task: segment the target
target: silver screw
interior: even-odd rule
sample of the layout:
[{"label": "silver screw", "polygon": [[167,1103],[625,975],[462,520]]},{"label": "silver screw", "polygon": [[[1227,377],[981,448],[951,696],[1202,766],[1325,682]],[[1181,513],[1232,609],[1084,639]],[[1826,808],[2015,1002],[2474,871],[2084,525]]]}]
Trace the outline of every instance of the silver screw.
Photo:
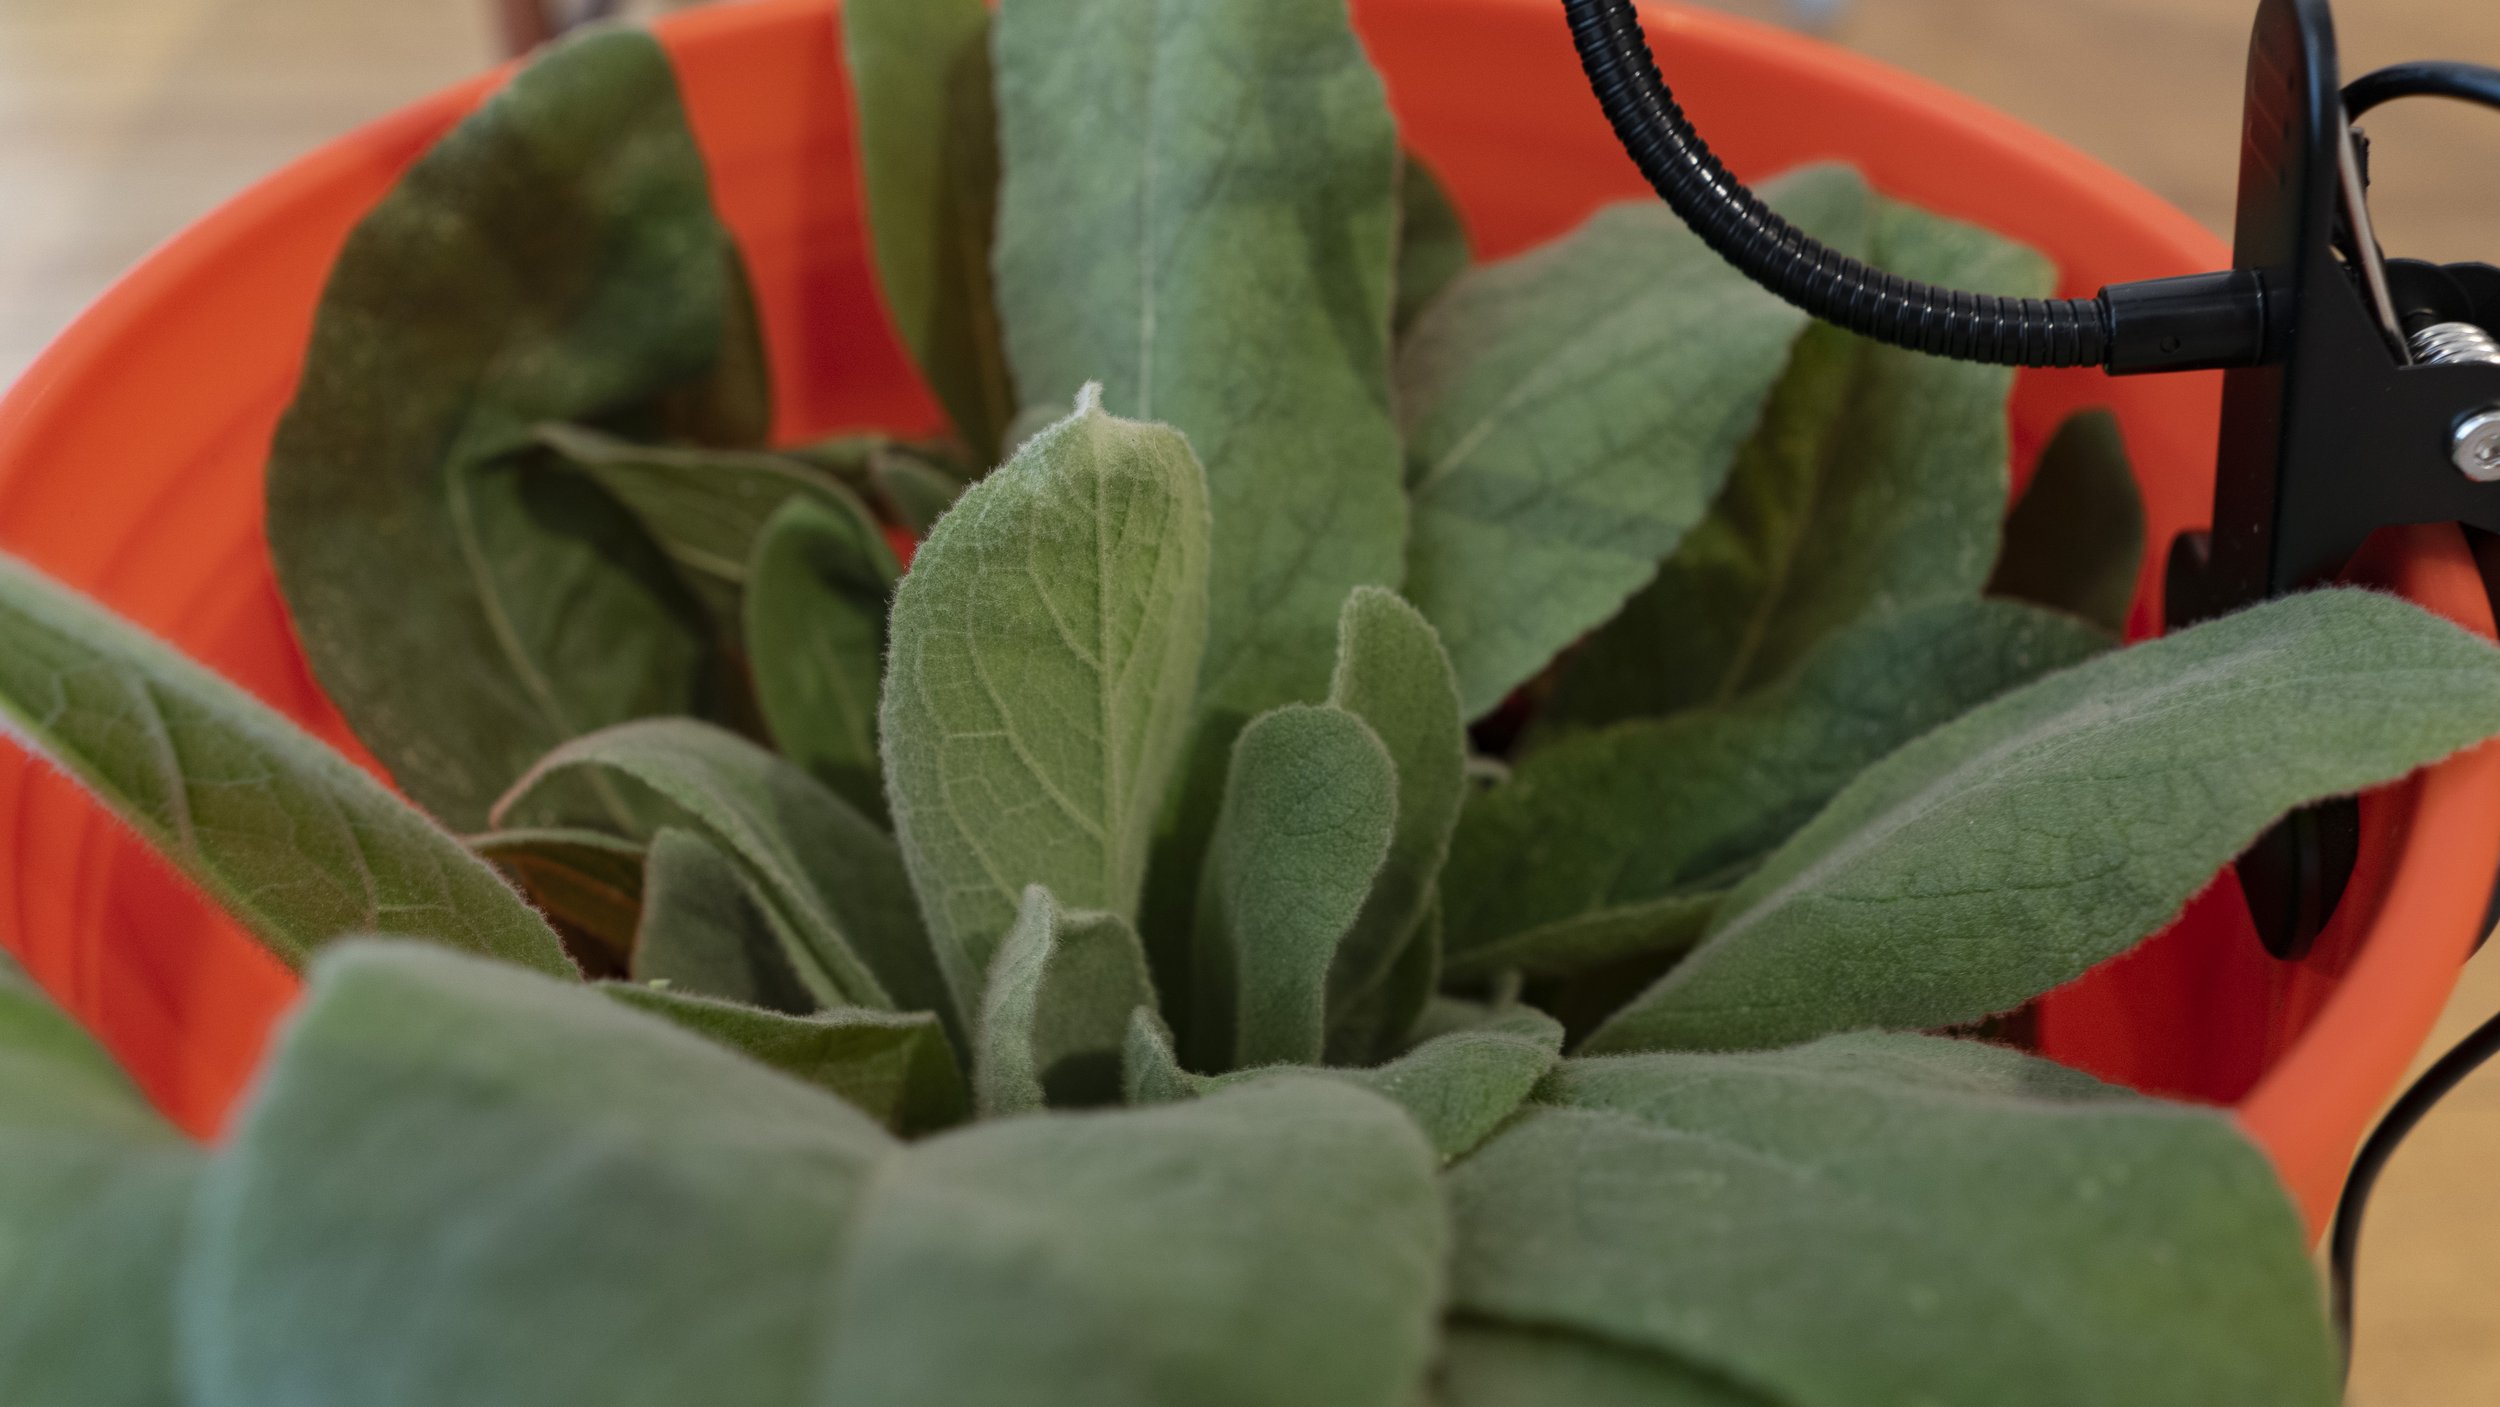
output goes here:
[{"label": "silver screw", "polygon": [[2500,407],[2470,415],[2456,427],[2452,443],[2452,460],[2465,476],[2474,481],[2486,483],[2500,481]]}]

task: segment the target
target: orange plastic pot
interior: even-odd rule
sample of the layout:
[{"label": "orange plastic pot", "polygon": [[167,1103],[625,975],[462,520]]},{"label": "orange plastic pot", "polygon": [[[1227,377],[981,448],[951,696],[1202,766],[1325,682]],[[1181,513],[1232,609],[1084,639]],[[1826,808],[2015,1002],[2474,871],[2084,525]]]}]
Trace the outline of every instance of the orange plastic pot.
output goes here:
[{"label": "orange plastic pot", "polygon": [[[261,531],[262,456],[294,381],[323,275],[350,226],[403,168],[499,80],[488,74],[330,145],[249,190],[151,255],[77,321],[0,401],[0,543],[153,628],[336,743],[354,746],[302,664],[273,584]],[[2369,798],[2364,863],[2341,919],[2307,962],[2282,966],[2260,954],[2232,885],[2218,884],[2160,939],[2045,1003],[2040,1030],[2048,1052],[2141,1087],[2234,1104],[2316,1221],[2321,1220],[2358,1136],[2425,1035],[2475,937],[2500,844],[2500,754],[2485,749]],[[2128,181],[2033,131],[1926,83],[1814,43],[1704,12],[1659,8],[1648,17],[1666,69],[1705,130],[1741,172],[1760,174],[1813,158],[1854,161],[1885,191],[2025,239],[2059,261],[2067,291],[2220,265],[2225,252],[2209,234]],[[830,0],[772,0],[690,13],[663,24],[725,214],[751,262],[771,351],[782,437],[863,424],[932,428],[937,418],[884,321],[864,254],[842,66]],[[251,1071],[295,980],[63,781],[11,750],[0,750],[0,940],[103,1037],[165,1108],[192,1130],[213,1132]],[[1411,144],[1445,175],[1483,252],[1497,257],[1566,230],[1601,201],[1643,194],[1585,91],[1551,0],[1356,0],[1355,10]],[[2067,411],[2098,403],[2117,412],[2139,466],[2156,545],[2207,514],[2219,387],[2210,376],[2119,381],[2073,372],[2025,376],[2012,415],[2024,463]],[[2381,544],[2373,577],[2486,633],[2492,622],[2462,547],[2449,530],[2417,530]],[[2136,613],[2139,629],[2158,619],[2158,579],[2148,570]]]}]

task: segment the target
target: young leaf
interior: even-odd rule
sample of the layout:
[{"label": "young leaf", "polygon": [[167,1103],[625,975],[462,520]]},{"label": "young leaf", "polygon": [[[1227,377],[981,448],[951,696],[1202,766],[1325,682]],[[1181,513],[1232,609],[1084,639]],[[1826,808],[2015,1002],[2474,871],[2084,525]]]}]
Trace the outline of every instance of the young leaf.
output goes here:
[{"label": "young leaf", "polygon": [[2044,451],[2030,483],[2005,522],[2003,546],[1986,590],[1992,595],[2030,601],[2072,612],[2115,633],[2123,632],[2137,586],[2146,534],[2144,509],[2118,422],[2107,410],[2087,410],[2068,418]]},{"label": "young leaf", "polygon": [[1141,1006],[1130,1014],[1121,1051],[1122,1101],[1133,1106],[1167,1103],[1196,1097],[1211,1080],[1187,1072],[1178,1061],[1171,1032],[1155,1010]]},{"label": "young leaf", "polygon": [[1364,587],[1350,594],[1341,617],[1338,661],[1329,702],[1363,720],[1388,749],[1396,776],[1396,820],[1390,848],[1354,923],[1337,947],[1328,978],[1329,1018],[1334,1027],[1356,1000],[1377,990],[1411,941],[1432,897],[1434,879],[1443,866],[1464,793],[1466,737],[1450,663],[1431,627],[1412,606],[1385,589]]},{"label": "young leaf", "polygon": [[1410,152],[1401,159],[1398,188],[1399,234],[1396,269],[1395,327],[1403,333],[1427,305],[1469,268],[1473,255],[1462,218],[1432,168]]},{"label": "young leaf", "polygon": [[879,526],[852,500],[838,506],[799,500],[784,505],[763,529],[755,545],[744,601],[744,635],[761,711],[778,749],[872,819],[885,818],[885,800],[876,742],[876,711],[890,597],[901,572]]},{"label": "young leaf", "polygon": [[2500,731],[2500,650],[2400,599],[2332,589],[2280,600],[2078,666],[2013,692],[1905,746],[1862,775],[1726,899],[1702,947],[1590,1038],[1591,1052],[1667,1047],[1750,1048],[1869,1026],[1922,1029],[1978,1020],[2073,979],[2157,929],[2270,822],[2297,805],[2391,780]]},{"label": "young leaf", "polygon": [[1517,1109],[1558,1060],[1564,1032],[1550,1017],[1525,1007],[1480,1026],[1426,1041],[1401,1058],[1377,1069],[1347,1073],[1397,1103],[1415,1118],[1444,1160],[1458,1159],[1476,1147]]},{"label": "young leaf", "polygon": [[940,1022],[932,1012],[904,1013],[841,1008],[796,1015],[681,991],[627,983],[606,983],[600,989],[621,1002],[660,1017],[777,1070],[837,1095],[898,1135],[915,1136],[961,1123],[971,1108],[963,1077]]},{"label": "young leaf", "polygon": [[924,542],[894,601],[879,726],[891,813],[935,944],[967,973],[983,972],[1016,913],[1024,885],[1042,884],[1065,905],[1133,918],[1157,811],[1182,743],[1205,629],[1208,520],[1204,480],[1186,441],[1169,429],[1110,418],[1090,392],[1075,414],[1028,442],[1012,461],[973,487]]},{"label": "young leaf", "polygon": [[1193,967],[1197,986],[1189,1035],[1202,1067],[1215,1071],[1267,1064],[1318,1062],[1324,1047],[1327,979],[1337,949],[1359,913],[1391,847],[1397,815],[1398,775],[1388,750],[1360,717],[1334,706],[1295,705],[1269,712],[1242,729],[1236,741],[1223,801],[1202,875]]},{"label": "young leaf", "polygon": [[592,1407],[665,1402],[776,1407],[804,1400],[835,1278],[836,1251],[871,1172],[897,1145],[853,1107],[605,995],[408,944],[359,942],[320,961],[242,1120],[203,1181],[180,1292],[187,1401],[210,1407],[322,1402],[374,1407]]},{"label": "young leaf", "polygon": [[[1611,617],[1710,508],[1806,323],[1805,315],[1751,284],[1653,200],[1608,207],[1567,238],[1463,275],[1414,327],[1399,349],[1398,384],[1414,519],[1405,592],[1435,625],[1454,662],[1467,717],[1482,716],[1581,634]],[[1865,219],[1866,190],[1852,173],[1824,169],[1789,179],[1767,194],[1805,228],[1842,237]]]},{"label": "young leaf", "polygon": [[[1214,544],[1201,705],[1215,715],[1196,761],[1219,776],[1231,728],[1256,713],[1325,690],[1339,609],[1353,586],[1397,582],[1404,522],[1388,363],[1398,150],[1382,87],[1350,28],[1343,0],[1025,0],[999,9],[995,38],[1004,169],[997,254],[998,288],[1010,360],[1026,403],[1061,403],[1097,380],[1112,411],[1175,426],[1203,459],[1220,536]],[[1105,907],[1053,882],[1063,902]]]},{"label": "young leaf", "polygon": [[768,519],[792,500],[807,500],[864,514],[849,491],[833,475],[789,457],[750,450],[647,445],[581,426],[550,424],[537,427],[537,440],[554,452],[554,465],[589,477],[622,502],[716,616],[736,620],[738,594],[745,587],[754,546]]},{"label": "young leaf", "polygon": [[596,944],[598,957],[618,971],[631,957],[642,918],[645,852],[641,844],[597,831],[557,828],[491,831],[468,839],[469,848],[510,875],[533,904],[553,921]]},{"label": "young leaf", "polygon": [[706,838],[739,861],[756,885],[793,969],[820,1004],[959,1012],[953,993],[970,989],[971,982],[944,968],[922,932],[893,842],[834,794],[791,764],[735,734],[687,719],[655,719],[623,724],[580,738],[543,758],[496,807],[499,814],[527,805],[534,791],[579,772],[603,770],[631,778],[685,814]]},{"label": "young leaf", "polygon": [[1555,973],[1631,952],[1689,945],[1712,894],[1804,823],[1859,772],[1909,740],[2014,686],[2098,653],[2108,640],[2078,621],[2014,603],[1971,600],[1902,612],[1844,632],[1823,646],[1785,686],[1739,704],[1568,735],[1523,757],[1508,782],[1474,798],[1463,813],[1442,883],[1448,926],[1446,960],[1454,973],[1514,966]]},{"label": "young leaf", "polygon": [[107,1056],[67,1016],[52,1006],[5,954],[0,954],[0,1307],[0,1401],[36,1407],[160,1407],[178,1400],[171,1281],[202,1155],[153,1112]]},{"label": "young leaf", "polygon": [[974,1085],[980,1109],[985,1118],[1052,1107],[1082,1107],[1120,1102],[1122,1095],[1122,1063],[1131,1014],[1156,1007],[1155,995],[1140,942],[1124,920],[1107,913],[1061,910],[1045,887],[1028,886],[1018,917],[1003,941],[989,971],[974,1059]]},{"label": "young leaf", "polygon": [[710,206],[708,182],[663,51],[647,33],[611,28],[550,48],[425,155],[357,227],[330,273],[300,388],[275,437],[268,474],[268,529],[278,573],[308,658],[329,695],[408,793],[451,826],[478,829],[490,802],[539,755],[567,738],[636,716],[697,711],[711,646],[702,613],[630,515],[592,483],[531,467],[541,423],[591,419],[620,432],[664,436],[725,368],[751,375],[757,363],[735,248]]},{"label": "young leaf", "polygon": [[1662,1355],[1621,1347],[1594,1337],[1521,1329],[1459,1320],[1445,1326],[1435,1402],[1440,1407],[1779,1407],[1755,1394]]},{"label": "young leaf", "polygon": [[1406,1407],[1423,1379],[1433,1337],[1446,1235],[1431,1151],[1394,1105],[1337,1081],[1272,1077],[1254,1086],[1146,1109],[1051,1115],[983,1124],[912,1146],[874,1186],[854,1220],[825,1375],[812,1401],[906,1407],[1008,1402],[1034,1407],[1261,1407]]},{"label": "young leaf", "polygon": [[0,557],[0,730],[59,766],[290,965],[339,935],[385,924],[401,932],[563,975],[575,972],[554,933],[484,861],[352,764],[257,700],[91,602],[9,558]]},{"label": "young leaf", "polygon": [[664,826],[652,838],[630,970],[633,981],[791,1014],[812,1012],[820,1003],[792,967],[768,903],[738,864],[694,831]]},{"label": "young leaf", "polygon": [[[1550,713],[1590,725],[1731,700],[1785,676],[1820,644],[1851,624],[1925,602],[1979,595],[1995,557],[2007,494],[2009,444],[2005,407],[2012,371],[1875,346],[1831,328],[1809,330],[1713,511],[1640,594],[1572,659]],[[1870,241],[1879,268],[1953,287],[2036,297],[2050,290],[2053,271],[2034,253],[1973,228],[1879,200]]]},{"label": "young leaf", "polygon": [[989,49],[990,13],[981,0],[849,0],[840,10],[844,52],[855,100],[855,120],[870,236],[887,309],[911,354],[971,452],[987,464],[1016,408],[1002,349],[990,267],[1000,173]]},{"label": "young leaf", "polygon": [[2331,1404],[2338,1398],[2334,1357],[2298,1219],[2262,1155],[2218,1113],[2145,1099],[2008,1050],[1914,1036],[1856,1035],[1766,1054],[1652,1056],[1566,1063],[1538,1095],[1552,1106],[1512,1123],[1447,1179],[1457,1222],[1454,1303],[1466,1315],[1579,1332],[1672,1356],[1804,1407],[1906,1402],[1982,1407],[2018,1401],[2060,1407],[2199,1407],[2214,1403]]}]

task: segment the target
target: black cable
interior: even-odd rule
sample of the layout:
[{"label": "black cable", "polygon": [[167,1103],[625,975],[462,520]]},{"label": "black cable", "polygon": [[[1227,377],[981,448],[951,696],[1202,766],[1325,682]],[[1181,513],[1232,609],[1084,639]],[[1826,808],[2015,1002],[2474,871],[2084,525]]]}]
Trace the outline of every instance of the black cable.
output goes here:
[{"label": "black cable", "polygon": [[1630,0],[1562,0],[1586,74],[1620,141],[1658,194],[1708,244],[1748,278],[1815,317],[1884,343],[1962,360],[2030,367],[2105,366],[2115,373],[2254,365],[2265,353],[2264,296],[2256,274],[2234,271],[2115,285],[2091,299],[2019,299],[1937,287],[1870,268],[1793,227],[1732,175],[1697,133],[1661,78]]},{"label": "black cable", "polygon": [[2455,1046],[2406,1089],[2361,1146],[2338,1202],[2330,1244],[2330,1306],[2348,1378],[2352,1354],[2357,1255],[2367,1203],[2378,1179],[2402,1142],[2441,1099],[2500,1050],[2500,1015],[2493,1016]]},{"label": "black cable", "polygon": [[2443,97],[2500,110],[2500,69],[2475,64],[2452,62],[2416,62],[2385,67],[2355,80],[2344,88],[2343,99],[2348,119],[2356,120],[2371,110],[2398,99],[2416,97]]}]

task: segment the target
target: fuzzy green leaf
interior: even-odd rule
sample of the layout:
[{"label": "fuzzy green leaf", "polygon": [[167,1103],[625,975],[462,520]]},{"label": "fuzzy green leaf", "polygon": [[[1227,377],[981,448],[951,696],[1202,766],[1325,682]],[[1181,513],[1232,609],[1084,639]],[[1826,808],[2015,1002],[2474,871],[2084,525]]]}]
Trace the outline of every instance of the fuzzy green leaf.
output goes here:
[{"label": "fuzzy green leaf", "polygon": [[1862,775],[1728,897],[1702,947],[1591,1038],[1590,1051],[1765,1046],[1865,1026],[1930,1029],[1982,1018],[2066,982],[2159,928],[2273,820],[2299,804],[2385,782],[2500,731],[2500,650],[2404,601],[2365,592],[2332,589],[2284,599],[2077,666],[2013,692],[1907,745]]},{"label": "fuzzy green leaf", "polygon": [[504,871],[540,911],[568,931],[596,943],[599,956],[614,970],[631,959],[641,921],[646,853],[642,844],[598,831],[562,828],[526,828],[490,832],[468,838],[468,847]]},{"label": "fuzzy green leaf", "polygon": [[1563,1039],[1562,1027],[1541,1012],[1522,1007],[1486,1024],[1426,1041],[1395,1061],[1375,1069],[1348,1073],[1410,1112],[1444,1160],[1460,1158],[1477,1146],[1517,1109],[1557,1061]]},{"label": "fuzzy green leaf", "polygon": [[1437,1407],[1777,1407],[1754,1394],[1658,1354],[1616,1346],[1596,1338],[1462,1321],[1445,1326],[1440,1369],[1436,1375]]},{"label": "fuzzy green leaf", "polygon": [[982,1125],[913,1146],[874,1185],[854,1221],[826,1375],[813,1402],[921,1407],[1016,1403],[1034,1407],[1268,1407],[1409,1407],[1428,1363],[1447,1237],[1431,1150],[1394,1105],[1336,1081],[1286,1078],[1149,1109],[1040,1116]]},{"label": "fuzzy green leaf", "polygon": [[901,570],[877,523],[848,495],[839,506],[811,501],[789,502],[770,518],[755,544],[744,600],[744,635],[760,709],[778,749],[874,820],[885,817],[885,799],[876,740],[876,711],[890,597]]},{"label": "fuzzy green leaf", "polygon": [[554,932],[483,860],[361,770],[257,700],[95,604],[10,559],[0,557],[0,730],[63,769],[290,965],[339,935],[386,924],[398,932],[561,974],[574,973]]},{"label": "fuzzy green leaf", "polygon": [[971,488],[922,545],[895,598],[879,725],[892,817],[934,940],[949,962],[982,973],[1013,920],[1025,885],[1041,883],[1065,905],[1133,918],[1156,817],[1185,736],[1205,627],[1209,524],[1204,478],[1185,440],[1171,430],[1108,417],[1090,394],[1076,413],[1029,441],[1011,462]]},{"label": "fuzzy green leaf", "polygon": [[1767,1054],[1646,1056],[1567,1063],[1538,1095],[1552,1106],[1513,1123],[1448,1178],[1458,1231],[1453,1300],[1461,1312],[1521,1325],[1574,1330],[1672,1355],[1799,1407],[1858,1407],[1914,1401],[1945,1407],[2202,1407],[2212,1403],[2331,1404],[2339,1397],[2333,1352],[2298,1218],[2263,1156],[2217,1112],[2151,1101],[2009,1050],[1915,1036],[1855,1035]]},{"label": "fuzzy green leaf", "polygon": [[[997,255],[998,288],[1010,360],[1026,403],[1060,404],[1096,380],[1110,410],[1179,429],[1204,462],[1216,522],[1201,700],[1216,716],[1198,762],[1219,772],[1230,729],[1254,713],[1325,690],[1339,609],[1353,586],[1397,582],[1404,520],[1389,370],[1398,146],[1381,85],[1350,28],[1342,0],[1026,0],[1000,8],[994,36],[1004,163]],[[1053,882],[1063,902],[1108,907]]]},{"label": "fuzzy green leaf", "polygon": [[[1551,711],[1556,719],[1601,723],[1731,700],[1777,680],[1847,626],[1920,603],[1977,596],[1995,560],[2008,490],[2007,400],[2012,371],[1877,346],[1820,326],[1806,334],[1716,507],[1642,592],[1572,660]],[[2045,296],[2055,279],[2038,255],[1979,230],[1879,200],[1870,237],[1877,266],[1947,286],[2031,297]]]},{"label": "fuzzy green leaf", "polygon": [[600,988],[619,1001],[665,1019],[776,1070],[837,1095],[898,1135],[915,1136],[961,1123],[970,1110],[964,1078],[938,1018],[930,1012],[903,1013],[841,1008],[796,1015],[672,989],[610,982]]},{"label": "fuzzy green leaf", "polygon": [[637,983],[662,984],[673,990],[794,1014],[814,1011],[820,1002],[795,972],[769,905],[746,870],[695,831],[666,826],[655,833],[649,846],[646,883],[641,899],[641,920],[634,938],[630,974]]},{"label": "fuzzy green leaf", "polygon": [[1410,605],[1387,590],[1366,587],[1350,594],[1341,617],[1339,653],[1329,702],[1363,720],[1386,747],[1396,771],[1396,821],[1390,846],[1359,915],[1337,948],[1328,979],[1331,1027],[1357,1002],[1377,990],[1416,935],[1445,859],[1465,790],[1466,736],[1450,663],[1429,623]]},{"label": "fuzzy green leaf", "polygon": [[906,345],[970,451],[987,464],[1016,408],[1000,340],[990,264],[1000,171],[989,47],[990,12],[981,0],[850,0],[840,8],[843,48],[851,82],[868,225],[885,304]]},{"label": "fuzzy green leaf", "polygon": [[1122,1045],[1121,1060],[1122,1099],[1128,1104],[1141,1106],[1197,1097],[1209,1079],[1186,1072],[1176,1055],[1172,1033],[1155,1010],[1141,1006],[1130,1014]]},{"label": "fuzzy green leaf", "polygon": [[178,1400],[171,1285],[201,1154],[154,1113],[101,1049],[42,995],[7,956],[0,953],[0,1307],[0,1400],[25,1407],[170,1407]]},{"label": "fuzzy green leaf", "polygon": [[864,1182],[897,1145],[851,1106],[602,994],[402,943],[358,943],[317,963],[307,999],[291,1020],[239,1126],[203,1181],[181,1291],[187,1400],[204,1407],[340,1402],[366,1407],[653,1407],[783,1407],[803,1399],[834,1288],[836,1253]]},{"label": "fuzzy green leaf", "polygon": [[1264,714],[1239,732],[1204,871],[1195,934],[1195,1003],[1188,1035],[1201,1067],[1215,1071],[1267,1064],[1315,1064],[1324,1050],[1327,980],[1336,951],[1363,907],[1391,847],[1397,818],[1398,778],[1390,753],[1360,717],[1334,706],[1293,705]]},{"label": "fuzzy green leaf", "polygon": [[2048,444],[2024,493],[2005,521],[2003,545],[1987,588],[1990,594],[2064,609],[2116,633],[2123,632],[2136,590],[2145,546],[2145,512],[2119,423],[2107,410],[2087,410],[2070,417]]},{"label": "fuzzy green leaf", "polygon": [[499,814],[527,805],[534,791],[580,772],[603,771],[630,778],[682,812],[707,839],[740,863],[757,887],[793,970],[820,1004],[960,1012],[954,994],[971,990],[971,980],[941,967],[920,927],[894,842],[837,796],[793,765],[735,734],[687,719],[656,719],[624,724],[575,740],[539,761],[496,806]]},{"label": "fuzzy green leaf", "polygon": [[1463,220],[1437,175],[1419,158],[1408,152],[1401,163],[1398,189],[1399,235],[1397,255],[1394,324],[1404,331],[1426,307],[1471,265],[1473,254]]},{"label": "fuzzy green leaf", "polygon": [[[1398,385],[1414,514],[1406,593],[1435,625],[1454,662],[1467,716],[1483,715],[1575,639],[1615,614],[1711,507],[1807,322],[1804,314],[1752,285],[1654,200],[1608,207],[1567,238],[1463,275],[1415,326],[1399,348]],[[1866,191],[1852,173],[1824,170],[1789,179],[1766,193],[1806,229],[1845,233],[1865,218]]]},{"label": "fuzzy green leaf", "polygon": [[309,660],[329,695],[408,793],[451,826],[476,829],[491,801],[540,754],[566,739],[630,717],[699,711],[712,647],[703,613],[629,513],[589,481],[540,469],[539,424],[592,419],[614,431],[657,438],[682,429],[747,443],[763,431],[761,367],[737,253],[710,205],[709,184],[664,53],[647,33],[611,28],[550,48],[427,153],[357,227],[330,273],[300,388],[277,433],[268,473],[268,530],[278,573]]},{"label": "fuzzy green leaf", "polygon": [[2105,649],[2108,640],[2078,621],[2014,603],[1971,600],[1908,611],[1844,632],[1818,651],[1787,685],[1737,704],[1568,735],[1525,756],[1505,783],[1472,799],[1462,817],[1443,882],[1448,925],[1446,960],[1453,973],[1479,973],[1509,966],[1560,973],[1616,956],[1688,945],[1710,904],[1693,896],[1717,891],[1809,819],[1854,776],[1899,746],[2005,690]]},{"label": "fuzzy green leaf", "polygon": [[1002,943],[989,971],[974,1060],[974,1083],[980,1109],[986,1118],[1049,1107],[1081,1107],[1121,1101],[1123,1052],[1132,1012],[1154,1009],[1156,999],[1140,941],[1125,921],[1108,913],[1062,910],[1045,887],[1028,886],[1018,917]]}]

